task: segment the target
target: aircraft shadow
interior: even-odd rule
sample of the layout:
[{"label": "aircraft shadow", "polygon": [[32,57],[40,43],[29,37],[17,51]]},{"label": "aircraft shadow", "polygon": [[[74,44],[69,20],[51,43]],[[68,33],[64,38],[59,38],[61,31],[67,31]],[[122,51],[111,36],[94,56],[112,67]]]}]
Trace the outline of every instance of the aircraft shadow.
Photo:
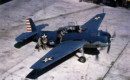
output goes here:
[{"label": "aircraft shadow", "polygon": [[99,50],[96,48],[84,48],[84,52],[87,54],[92,55],[99,55]]},{"label": "aircraft shadow", "polygon": [[99,56],[98,56],[100,53],[98,49],[96,48],[84,48],[84,52],[89,55],[95,55],[96,60],[100,59],[99,58]]},{"label": "aircraft shadow", "polygon": [[16,48],[20,48],[29,43],[35,40],[33,40],[33,37],[32,37],[31,37],[27,39],[22,42],[18,42],[14,44],[15,49]]}]

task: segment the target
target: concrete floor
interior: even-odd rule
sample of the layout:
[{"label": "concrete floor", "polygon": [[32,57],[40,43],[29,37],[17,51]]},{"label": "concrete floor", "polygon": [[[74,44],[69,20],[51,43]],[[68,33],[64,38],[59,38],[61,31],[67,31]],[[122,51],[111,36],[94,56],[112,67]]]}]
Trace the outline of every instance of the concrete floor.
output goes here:
[{"label": "concrete floor", "polygon": [[[115,31],[116,32],[116,36],[114,40],[112,42],[111,49],[109,54],[107,54],[107,47],[103,50],[101,50],[99,56],[99,61],[95,60],[95,56],[86,54],[87,62],[83,64],[77,61],[77,57],[75,56],[72,57],[39,77],[37,80],[92,80],[129,80],[130,78],[130,56],[129,51],[130,45],[129,40],[130,42],[130,11],[124,8],[119,8],[121,7],[114,8],[102,5],[98,5],[91,3],[85,3],[83,2],[79,3],[78,1],[74,0],[68,1],[70,0],[49,0],[45,1],[41,0],[27,0],[29,1],[23,0],[14,0],[10,2],[2,5],[0,5],[0,60],[0,79],[3,80],[31,80],[24,77],[31,72],[30,66],[33,64],[40,58],[48,52],[52,48],[38,52],[35,48],[36,43],[32,42],[19,49],[15,48],[14,45],[16,43],[15,38],[16,37],[21,33],[26,31],[26,27],[25,22],[27,17],[31,17],[37,25],[44,24],[49,24],[49,26],[42,30],[55,30],[62,26],[64,26],[68,25],[68,22],[74,22],[79,25],[81,25],[88,21],[90,19],[97,14],[102,12],[103,8],[105,10],[106,14],[106,15],[99,29],[104,31],[107,29],[112,35]],[[76,54],[80,55],[80,52]]]}]

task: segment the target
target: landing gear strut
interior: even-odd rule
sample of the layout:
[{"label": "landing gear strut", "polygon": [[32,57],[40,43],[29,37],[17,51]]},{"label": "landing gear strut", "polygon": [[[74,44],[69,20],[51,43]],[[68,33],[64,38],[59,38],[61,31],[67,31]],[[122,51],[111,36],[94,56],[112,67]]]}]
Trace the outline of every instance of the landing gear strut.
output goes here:
[{"label": "landing gear strut", "polygon": [[86,62],[86,58],[84,56],[84,51],[83,47],[81,48],[80,49],[80,53],[81,51],[82,55],[83,56],[79,57],[78,61],[83,62],[81,63],[85,63]]}]

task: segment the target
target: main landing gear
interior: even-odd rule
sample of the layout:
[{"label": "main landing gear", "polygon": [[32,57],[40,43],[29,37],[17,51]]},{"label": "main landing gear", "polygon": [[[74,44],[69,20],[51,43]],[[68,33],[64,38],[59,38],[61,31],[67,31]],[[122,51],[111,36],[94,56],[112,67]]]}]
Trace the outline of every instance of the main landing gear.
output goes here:
[{"label": "main landing gear", "polygon": [[86,61],[86,58],[84,56],[80,56],[82,57],[79,57],[78,61],[82,62],[83,63],[87,62]]},{"label": "main landing gear", "polygon": [[78,61],[83,62],[81,63],[85,63],[86,62],[86,58],[84,56],[84,51],[83,47],[81,48],[80,49],[80,53],[81,51],[82,55],[83,56],[79,57]]}]

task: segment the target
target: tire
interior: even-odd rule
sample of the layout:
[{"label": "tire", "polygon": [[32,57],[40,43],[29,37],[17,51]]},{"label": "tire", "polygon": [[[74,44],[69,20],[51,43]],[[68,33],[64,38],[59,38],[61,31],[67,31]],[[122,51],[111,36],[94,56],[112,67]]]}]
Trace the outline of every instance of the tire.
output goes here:
[{"label": "tire", "polygon": [[82,57],[79,57],[78,61],[84,63],[86,62],[86,58],[84,56],[80,56]]}]

